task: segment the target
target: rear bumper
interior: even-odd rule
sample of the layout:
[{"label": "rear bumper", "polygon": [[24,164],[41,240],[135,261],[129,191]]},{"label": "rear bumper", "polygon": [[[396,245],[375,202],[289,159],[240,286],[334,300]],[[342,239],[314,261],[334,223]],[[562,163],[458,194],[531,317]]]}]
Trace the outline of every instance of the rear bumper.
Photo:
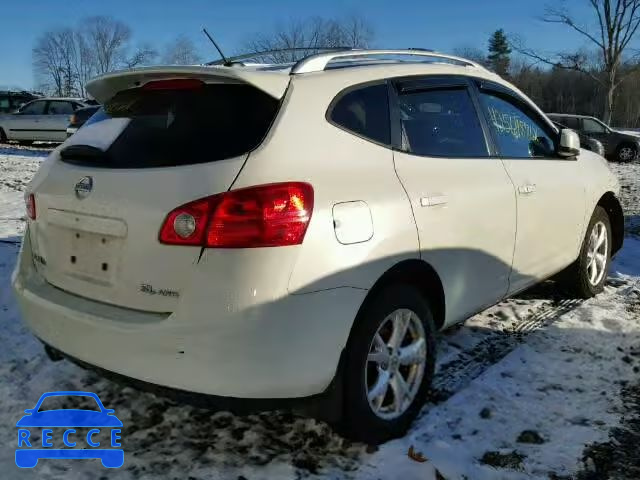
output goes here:
[{"label": "rear bumper", "polygon": [[334,385],[330,385],[325,391],[320,394],[297,398],[243,398],[222,396],[183,390],[153,383],[130,377],[104,369],[80,360],[62,352],[43,342],[47,354],[52,361],[67,360],[82,368],[96,373],[101,376],[126,387],[130,387],[137,390],[149,392],[161,397],[167,398],[177,402],[189,404],[196,407],[231,412],[237,414],[247,414],[265,411],[285,409],[298,410],[313,408],[316,404],[325,405],[332,401],[331,395],[337,391],[334,378]]},{"label": "rear bumper", "polygon": [[281,399],[307,397],[321,393],[329,386],[336,372],[341,352],[346,343],[352,323],[367,291],[349,288],[342,288],[298,295],[285,295],[268,303],[235,309],[217,308],[217,299],[209,295],[209,305],[192,305],[196,299],[208,298],[200,293],[180,301],[191,304],[170,314],[139,312],[86,299],[57,289],[43,280],[33,265],[30,243],[27,235],[12,279],[14,288],[25,322],[37,337],[50,346],[77,360],[117,374],[164,387],[216,396],[252,399]]}]

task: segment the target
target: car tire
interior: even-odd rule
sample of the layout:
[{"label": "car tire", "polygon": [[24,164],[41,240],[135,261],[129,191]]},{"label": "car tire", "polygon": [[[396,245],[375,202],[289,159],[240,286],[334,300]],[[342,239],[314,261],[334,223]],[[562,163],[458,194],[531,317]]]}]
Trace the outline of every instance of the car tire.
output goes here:
[{"label": "car tire", "polygon": [[616,153],[616,158],[618,162],[623,162],[627,163],[635,160],[638,154],[638,149],[637,145],[626,143],[627,144],[622,144],[617,148]]},{"label": "car tire", "polygon": [[611,254],[612,238],[610,221],[606,211],[598,205],[594,212],[587,228],[578,259],[565,272],[563,280],[570,292],[581,298],[588,299],[603,291],[611,260]]},{"label": "car tire", "polygon": [[[434,373],[436,353],[435,329],[430,306],[417,289],[408,285],[395,285],[383,289],[364,305],[357,318],[347,346],[344,376],[344,398],[343,419],[339,428],[346,437],[373,445],[404,435],[424,404]],[[397,391],[405,392],[399,400]]]},{"label": "car tire", "polygon": [[1,127],[0,129],[0,143],[6,143],[8,139],[3,129]]}]

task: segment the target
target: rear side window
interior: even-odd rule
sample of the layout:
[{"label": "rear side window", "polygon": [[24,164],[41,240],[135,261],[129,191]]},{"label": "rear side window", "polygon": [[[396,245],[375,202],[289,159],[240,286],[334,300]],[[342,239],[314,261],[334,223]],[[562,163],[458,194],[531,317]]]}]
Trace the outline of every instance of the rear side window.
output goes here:
[{"label": "rear side window", "polygon": [[69,115],[73,114],[74,110],[71,102],[61,101],[50,101],[47,112],[50,115]]},{"label": "rear side window", "polygon": [[250,85],[234,84],[204,84],[200,87],[177,90],[146,90],[142,88],[126,90],[118,93],[87,121],[86,126],[116,118],[129,120],[125,128],[103,154],[91,146],[73,145],[61,152],[62,159],[70,163],[113,168],[144,168],[174,166],[202,163],[231,158],[247,153],[259,145],[266,134],[278,110],[279,101]]},{"label": "rear side window", "polygon": [[401,127],[403,150],[417,155],[430,156],[459,157],[488,157],[488,151],[482,127],[467,88],[426,90],[400,95],[398,99]]},{"label": "rear side window", "polygon": [[606,133],[606,128],[600,123],[595,120],[588,118],[583,118],[583,128],[584,132],[589,133]]},{"label": "rear side window", "polygon": [[357,135],[381,144],[390,145],[390,133],[388,91],[387,83],[367,86],[351,90],[339,96],[329,115],[330,120],[336,125]]}]

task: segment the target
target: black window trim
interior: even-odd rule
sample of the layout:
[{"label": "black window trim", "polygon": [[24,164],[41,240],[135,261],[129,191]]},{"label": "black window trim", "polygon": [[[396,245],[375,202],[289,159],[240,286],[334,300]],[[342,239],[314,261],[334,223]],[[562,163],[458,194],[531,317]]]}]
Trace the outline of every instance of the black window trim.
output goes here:
[{"label": "black window trim", "polygon": [[[354,91],[373,86],[384,85],[388,84],[388,79],[378,79],[352,85],[341,90],[336,94],[328,106],[325,114],[325,118],[328,123],[341,130],[349,134],[367,141],[376,145],[391,149],[392,145],[392,127],[390,126],[389,138],[391,139],[391,143],[386,143],[378,141],[360,133],[347,128],[334,121],[332,117],[333,111],[336,106],[344,96]],[[390,112],[391,106],[389,94],[387,94],[388,111]],[[392,120],[390,115],[389,122]]]},{"label": "black window trim", "polygon": [[[57,102],[71,104],[73,112],[75,112],[75,108],[74,110],[73,105],[74,102],[66,100],[52,99],[48,100],[47,99],[47,103],[44,115],[49,115],[49,109],[52,102]],[[70,114],[58,114],[61,115],[72,115]]]},{"label": "black window trim", "polygon": [[[501,96],[506,97],[505,101],[512,103],[535,121],[548,128],[547,134],[551,137],[554,142],[554,150],[556,149],[560,140],[560,132],[553,124],[551,120],[540,114],[533,108],[529,102],[512,90],[502,85],[480,78],[474,78],[473,87],[476,91],[479,99],[480,93],[484,92],[497,94],[498,98]],[[498,157],[504,160],[522,160],[547,161],[551,160],[560,161],[577,161],[578,157],[562,157],[556,154],[550,156],[538,157],[518,157],[502,155],[499,149],[498,143],[495,137],[494,129],[491,124],[484,107],[481,102],[479,102],[482,115],[485,119],[494,143]]]},{"label": "black window trim", "polygon": [[[470,78],[464,75],[436,74],[423,74],[415,76],[394,77],[389,80],[389,93],[392,149],[405,154],[425,158],[474,159],[482,160],[489,159],[498,159],[496,147],[484,114],[481,114],[480,104]],[[400,118],[398,102],[400,86],[402,82],[406,83],[413,82],[413,85],[404,92],[405,94],[416,93],[427,90],[442,90],[465,89],[469,95],[483,134],[487,151],[486,155],[482,156],[438,155],[423,155],[408,151],[402,147],[402,137],[400,125]]]}]

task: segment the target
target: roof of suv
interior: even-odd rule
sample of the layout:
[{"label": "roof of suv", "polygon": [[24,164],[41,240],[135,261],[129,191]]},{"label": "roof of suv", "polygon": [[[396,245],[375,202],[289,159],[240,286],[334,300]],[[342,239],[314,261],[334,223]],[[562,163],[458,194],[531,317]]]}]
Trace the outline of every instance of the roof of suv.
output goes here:
[{"label": "roof of suv", "polygon": [[52,101],[50,100],[61,101],[73,101],[82,103],[86,103],[86,99],[75,97],[39,97],[33,100],[47,100]]},{"label": "roof of suv", "polygon": [[137,68],[108,73],[93,79],[87,85],[88,92],[102,104],[118,91],[141,86],[152,80],[167,80],[178,77],[195,78],[208,82],[214,77],[223,82],[251,84],[277,98],[283,95],[292,77],[312,77],[316,78],[339,77],[354,83],[371,79],[394,76],[429,74],[466,74],[505,83],[500,77],[476,63],[462,58],[435,52],[420,50],[367,50],[350,49],[310,55],[295,63],[281,64],[240,63],[215,64],[184,66],[157,66]]}]

